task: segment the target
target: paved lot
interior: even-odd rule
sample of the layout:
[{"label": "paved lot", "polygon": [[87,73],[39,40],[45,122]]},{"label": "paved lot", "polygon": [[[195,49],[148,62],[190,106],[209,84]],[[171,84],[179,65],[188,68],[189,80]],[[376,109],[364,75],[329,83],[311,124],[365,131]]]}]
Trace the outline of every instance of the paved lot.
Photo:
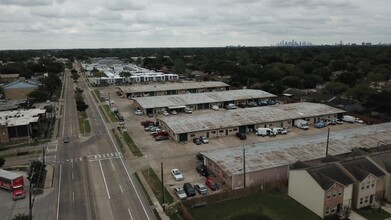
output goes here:
[{"label": "paved lot", "polygon": [[[279,135],[276,137],[261,137],[251,133],[247,135],[247,140],[240,140],[234,136],[226,136],[216,139],[211,139],[209,144],[196,145],[192,142],[180,143],[172,140],[156,142],[147,131],[146,133],[139,122],[146,120],[156,120],[145,116],[138,116],[134,114],[134,110],[132,106],[132,101],[125,98],[118,97],[115,93],[115,87],[110,88],[108,87],[100,90],[100,94],[111,94],[111,100],[114,100],[120,112],[125,117],[125,125],[129,133],[144,155],[143,157],[133,162],[134,166],[140,169],[145,169],[148,163],[153,168],[158,175],[160,174],[160,163],[163,162],[164,168],[164,181],[167,186],[174,186],[183,185],[184,182],[190,182],[194,184],[198,182],[204,182],[204,178],[195,171],[195,167],[200,163],[195,156],[197,152],[223,148],[232,147],[260,142],[266,142],[271,140],[275,140],[327,132],[327,128],[318,129],[312,128],[306,131],[295,128],[291,128],[291,132],[285,135]],[[170,170],[173,168],[179,168],[183,173],[185,177],[185,181],[175,181],[171,175]],[[345,124],[341,125],[335,125],[331,126],[333,132],[344,129],[352,128],[367,125],[359,124]],[[194,111],[192,115],[201,114],[208,114],[214,110],[203,110],[201,111]],[[177,117],[174,115],[166,116],[160,115],[156,117]],[[221,109],[218,111],[227,111],[229,110]]]}]

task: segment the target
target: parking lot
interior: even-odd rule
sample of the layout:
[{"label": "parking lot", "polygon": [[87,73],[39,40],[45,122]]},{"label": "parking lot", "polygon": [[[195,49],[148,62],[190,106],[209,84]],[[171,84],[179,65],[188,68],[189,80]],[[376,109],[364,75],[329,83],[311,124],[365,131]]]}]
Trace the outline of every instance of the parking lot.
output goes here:
[{"label": "parking lot", "polygon": [[[188,182],[194,184],[199,182],[204,183],[205,178],[196,172],[196,166],[201,163],[196,158],[196,154],[201,151],[206,151],[216,149],[231,147],[260,142],[266,142],[271,140],[286,139],[286,138],[323,133],[327,134],[327,127],[319,129],[310,126],[309,130],[303,130],[293,127],[290,128],[290,133],[283,135],[278,135],[275,137],[262,137],[252,133],[247,133],[247,140],[241,140],[234,136],[226,136],[209,140],[208,144],[195,145],[193,142],[189,141],[185,143],[179,143],[173,140],[155,141],[153,137],[148,132],[144,131],[144,127],[139,122],[147,120],[155,121],[157,119],[143,115],[139,116],[134,114],[134,110],[132,106],[132,101],[116,95],[111,97],[115,102],[120,112],[125,117],[125,125],[130,135],[139,148],[143,153],[145,158],[158,175],[160,174],[160,163],[162,162],[164,166],[164,182],[167,188],[177,186],[183,186],[183,183]],[[367,125],[361,124],[355,124],[345,123],[341,125],[332,125],[328,126],[332,132],[337,132],[340,130]],[[184,176],[184,180],[180,181],[175,181],[171,173],[172,168],[177,168],[181,170]],[[208,114],[214,110],[203,110],[201,111],[193,111],[192,115],[203,114]],[[99,93],[106,94],[109,92],[115,94],[115,88],[106,88]],[[162,114],[155,117],[178,117],[175,115],[163,116]],[[236,111],[232,110],[220,109],[219,111]],[[186,114],[182,112],[177,115]],[[140,166],[140,169],[145,167]]]}]

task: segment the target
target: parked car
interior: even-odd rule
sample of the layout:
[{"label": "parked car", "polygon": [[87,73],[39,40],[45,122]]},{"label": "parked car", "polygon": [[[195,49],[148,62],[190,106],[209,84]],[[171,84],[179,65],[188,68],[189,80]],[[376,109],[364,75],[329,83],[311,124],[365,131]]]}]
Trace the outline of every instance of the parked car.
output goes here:
[{"label": "parked car", "polygon": [[193,187],[190,183],[184,183],[183,188],[183,189],[186,193],[188,197],[191,197],[196,195],[195,189]]},{"label": "parked car", "polygon": [[160,128],[156,127],[151,129],[150,128],[150,133],[153,137],[153,135],[158,133],[162,131]]},{"label": "parked car", "polygon": [[156,128],[155,125],[150,125],[144,128],[145,131],[151,131],[151,129],[155,129]]},{"label": "parked car", "polygon": [[194,186],[195,190],[198,191],[199,194],[203,195],[207,194],[208,190],[206,186],[204,184],[200,183],[196,183]]},{"label": "parked car", "polygon": [[177,115],[177,111],[176,110],[172,110],[171,113],[173,115]]},{"label": "parked car", "polygon": [[220,110],[219,109],[219,106],[215,105],[212,105],[211,108],[212,109],[216,111]]},{"label": "parked car", "polygon": [[147,116],[151,118],[153,117],[153,113],[148,113]]},{"label": "parked car", "polygon": [[63,143],[69,143],[70,140],[68,136],[64,136],[63,139]]},{"label": "parked car", "polygon": [[213,191],[219,190],[219,186],[216,181],[212,178],[207,178],[205,181],[205,185],[207,186]]},{"label": "parked car", "polygon": [[196,171],[203,176],[208,177],[209,175],[209,173],[206,166],[203,164],[201,164],[196,167]]},{"label": "parked car", "polygon": [[143,112],[140,110],[135,110],[135,115],[141,116],[142,114],[143,116]]},{"label": "parked car", "polygon": [[208,138],[204,136],[200,136],[199,140],[204,144],[210,143],[209,142]]},{"label": "parked car", "polygon": [[169,114],[168,111],[163,111],[162,114],[166,116],[170,115]]},{"label": "parked car", "polygon": [[169,136],[157,136],[156,138],[155,136],[155,141],[169,140]]},{"label": "parked car", "polygon": [[150,133],[157,131],[160,131],[162,129],[158,128],[160,127],[154,126],[149,129]]},{"label": "parked car", "polygon": [[140,124],[145,127],[146,126],[150,126],[148,125],[154,124],[154,122],[149,120],[145,121],[141,121]]},{"label": "parked car", "polygon": [[187,106],[184,110],[185,113],[191,114],[192,112],[193,111],[189,108]]},{"label": "parked car", "polygon": [[249,107],[257,107],[257,103],[255,102],[250,102],[246,105]]},{"label": "parked car", "polygon": [[180,181],[184,179],[184,177],[180,170],[176,168],[175,168],[171,170],[171,172],[173,176],[176,181]]},{"label": "parked car", "polygon": [[196,156],[197,160],[203,161],[204,159],[203,155],[201,153],[197,153]]},{"label": "parked car", "polygon": [[242,140],[245,140],[246,138],[246,134],[239,132],[236,133],[236,137],[237,137]]},{"label": "parked car", "polygon": [[165,130],[161,130],[159,131],[151,136],[154,136],[152,137],[165,136],[169,136],[168,132],[164,131]]},{"label": "parked car", "polygon": [[202,143],[200,139],[198,138],[193,138],[193,143],[195,143],[197,145],[201,145]]},{"label": "parked car", "polygon": [[238,107],[243,108],[247,107],[248,106],[244,103],[240,103],[239,102]]},{"label": "parked car", "polygon": [[176,195],[177,195],[179,199],[183,200],[187,198],[187,195],[185,191],[180,187],[175,187],[173,190]]},{"label": "parked car", "polygon": [[361,124],[365,122],[359,118],[355,118],[355,123],[361,123]]}]

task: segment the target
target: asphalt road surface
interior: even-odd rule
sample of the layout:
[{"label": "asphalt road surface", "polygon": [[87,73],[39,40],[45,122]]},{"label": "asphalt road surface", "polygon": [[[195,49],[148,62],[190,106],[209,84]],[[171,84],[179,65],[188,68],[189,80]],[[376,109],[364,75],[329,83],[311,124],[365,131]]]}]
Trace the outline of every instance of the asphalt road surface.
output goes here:
[{"label": "asphalt road surface", "polygon": [[[65,74],[64,109],[60,128],[62,129],[60,133],[62,137],[68,136],[70,140],[68,143],[63,143],[60,137],[56,155],[56,180],[57,196],[56,200],[57,208],[52,219],[156,219],[142,191],[138,185],[122,154],[115,145],[112,137],[109,132],[111,125],[105,123],[92,96],[83,78],[79,78],[78,83],[74,83],[70,76],[70,72],[68,69]],[[84,100],[89,107],[87,113],[92,130],[88,138],[79,134],[79,124],[74,95],[76,86],[83,89]]]}]

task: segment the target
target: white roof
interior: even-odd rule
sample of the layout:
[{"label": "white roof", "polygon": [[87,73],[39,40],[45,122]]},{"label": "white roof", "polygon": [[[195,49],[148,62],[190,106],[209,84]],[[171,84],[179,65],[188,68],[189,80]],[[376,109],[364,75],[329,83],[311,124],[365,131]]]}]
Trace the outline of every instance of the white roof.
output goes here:
[{"label": "white roof", "polygon": [[[206,157],[215,162],[222,170],[229,175],[243,174],[243,149],[245,149],[246,157],[246,172],[251,172],[288,165],[292,164],[298,161],[305,161],[323,158],[326,150],[327,132],[310,136],[305,136],[274,141],[256,143],[249,145],[240,146],[231,148],[219,149],[208,151],[200,152]],[[360,147],[369,148],[376,147],[379,142],[391,144],[391,123],[381,124],[361,127],[334,132],[331,130],[330,134],[329,151],[329,155],[337,155],[351,152],[351,149]]]},{"label": "white roof", "polygon": [[0,177],[3,177],[7,179],[12,180],[21,176],[20,174],[12,172],[6,170],[0,169]]},{"label": "white roof", "polygon": [[216,103],[230,101],[237,101],[242,100],[257,99],[277,97],[276,95],[261,90],[245,89],[240,90],[232,90],[216,92],[194,93],[174,95],[164,96],[154,96],[148,97],[132,98],[136,101],[145,109],[150,108],[160,108],[173,106],[188,105],[200,104],[205,103]]},{"label": "white roof", "polygon": [[6,111],[0,112],[0,124],[3,125],[7,124],[8,127],[14,126],[25,125],[35,122],[39,121],[39,119],[38,115],[43,114],[47,111],[44,109],[27,109],[29,110],[24,110]]},{"label": "white roof", "polygon": [[125,93],[132,93],[149,92],[158,91],[177,90],[194,89],[198,89],[216,87],[229,87],[229,85],[225,83],[217,81],[205,81],[203,82],[187,82],[179,83],[177,82],[173,83],[169,82],[163,83],[153,83],[144,85],[142,84],[137,84],[129,86],[123,86],[117,87]]},{"label": "white roof", "polygon": [[220,111],[213,112],[208,114],[196,115],[189,117],[185,115],[179,115],[175,117],[162,117],[158,119],[164,122],[175,134],[186,133],[223,128],[236,127],[244,125],[251,125],[276,122],[311,117],[330,115],[344,113],[345,111],[323,104],[300,102],[302,103],[283,104],[259,107],[238,109],[234,110]]}]

